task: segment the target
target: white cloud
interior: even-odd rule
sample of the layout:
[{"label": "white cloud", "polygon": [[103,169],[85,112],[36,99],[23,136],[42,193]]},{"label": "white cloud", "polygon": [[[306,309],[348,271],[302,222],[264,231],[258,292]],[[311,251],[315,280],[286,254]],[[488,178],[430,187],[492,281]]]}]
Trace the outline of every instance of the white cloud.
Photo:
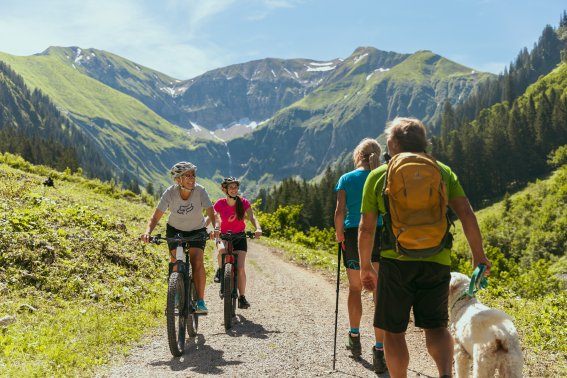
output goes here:
[{"label": "white cloud", "polygon": [[222,64],[216,56],[224,56],[216,45],[199,41],[199,46],[195,43],[200,26],[209,21],[211,17],[227,9],[235,0],[210,0],[206,1],[192,0],[170,0],[165,4],[147,2],[143,3],[135,0],[83,0],[79,1],[69,0],[38,1],[7,0],[0,13],[0,34],[9,38],[0,38],[0,51],[16,55],[31,55],[42,51],[51,46],[78,46],[84,48],[96,48],[114,53],[141,64],[181,79],[188,79],[206,71],[217,63]]}]

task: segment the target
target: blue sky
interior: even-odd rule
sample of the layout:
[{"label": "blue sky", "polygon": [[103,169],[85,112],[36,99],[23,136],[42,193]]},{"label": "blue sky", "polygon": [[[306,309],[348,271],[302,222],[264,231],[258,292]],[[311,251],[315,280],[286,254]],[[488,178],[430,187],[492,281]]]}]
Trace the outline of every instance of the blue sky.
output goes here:
[{"label": "blue sky", "polygon": [[523,47],[532,48],[546,24],[557,27],[561,16],[567,7],[566,0],[264,0],[0,0],[0,51],[15,55],[32,55],[52,46],[75,46],[109,51],[179,79],[189,79],[212,69],[262,58],[307,58],[321,61],[348,57],[358,46],[372,46],[381,50],[411,53],[420,50],[429,50],[477,70],[498,73],[515,58]]}]

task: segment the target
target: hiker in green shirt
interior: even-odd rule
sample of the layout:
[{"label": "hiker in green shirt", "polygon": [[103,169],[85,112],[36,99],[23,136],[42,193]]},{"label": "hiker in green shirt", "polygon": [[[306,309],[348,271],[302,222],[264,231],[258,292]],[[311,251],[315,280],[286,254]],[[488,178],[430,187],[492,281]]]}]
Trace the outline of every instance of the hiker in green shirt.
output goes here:
[{"label": "hiker in green shirt", "polygon": [[[366,290],[374,290],[377,281],[377,298],[374,322],[374,326],[385,331],[384,343],[386,360],[391,378],[406,377],[409,364],[409,354],[405,337],[412,307],[416,326],[424,329],[428,351],[436,363],[440,377],[450,377],[452,372],[453,340],[447,328],[448,320],[448,292],[450,280],[450,248],[442,248],[438,253],[425,257],[411,257],[398,253],[397,240],[390,240],[390,246],[383,242],[381,256],[379,277],[371,264],[371,254],[378,215],[387,213],[382,193],[388,167],[386,163],[370,173],[364,186],[361,210],[362,215],[359,227],[359,248],[361,268],[361,280]],[[490,268],[490,263],[484,253],[481,234],[474,212],[456,176],[447,165],[437,162],[444,184],[443,194],[448,198],[448,204],[460,220],[472,253],[474,267],[482,263],[487,265],[487,275]],[[414,118],[402,118],[398,117],[391,122],[386,129],[388,152],[393,157],[400,153],[410,152],[419,155],[425,152],[428,145],[425,127],[422,122]],[[386,225],[382,235],[387,235]]]}]

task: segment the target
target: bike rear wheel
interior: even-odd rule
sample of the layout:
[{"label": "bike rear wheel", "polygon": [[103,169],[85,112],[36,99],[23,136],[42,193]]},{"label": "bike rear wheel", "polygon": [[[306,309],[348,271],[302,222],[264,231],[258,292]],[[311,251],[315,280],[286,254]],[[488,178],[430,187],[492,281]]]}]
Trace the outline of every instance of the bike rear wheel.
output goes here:
[{"label": "bike rear wheel", "polygon": [[198,321],[199,317],[195,312],[197,296],[195,284],[191,279],[190,283],[189,296],[188,300],[189,302],[189,312],[187,318],[187,332],[190,337],[196,337],[198,330]]},{"label": "bike rear wheel", "polygon": [[224,320],[225,330],[232,328],[232,323],[234,311],[234,302],[232,297],[233,287],[233,267],[231,263],[226,263],[224,269],[223,285],[224,313]]},{"label": "bike rear wheel", "polygon": [[169,278],[167,300],[167,307],[166,311],[168,339],[169,347],[172,354],[177,357],[182,355],[184,351],[185,341],[186,318],[184,313],[185,303],[185,286],[183,277],[184,276],[177,272],[173,272]]}]

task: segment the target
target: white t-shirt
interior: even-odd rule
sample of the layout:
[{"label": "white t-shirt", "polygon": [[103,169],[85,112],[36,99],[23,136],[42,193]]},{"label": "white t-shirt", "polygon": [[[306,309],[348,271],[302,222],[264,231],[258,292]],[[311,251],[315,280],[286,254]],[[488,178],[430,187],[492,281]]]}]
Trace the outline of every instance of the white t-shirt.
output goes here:
[{"label": "white t-shirt", "polygon": [[190,231],[199,229],[205,227],[205,219],[203,214],[203,210],[212,207],[212,203],[208,194],[203,186],[196,184],[194,189],[189,199],[185,200],[181,199],[180,191],[178,185],[174,184],[165,190],[157,206],[159,210],[165,212],[168,208],[170,212],[168,224],[181,231]]}]

